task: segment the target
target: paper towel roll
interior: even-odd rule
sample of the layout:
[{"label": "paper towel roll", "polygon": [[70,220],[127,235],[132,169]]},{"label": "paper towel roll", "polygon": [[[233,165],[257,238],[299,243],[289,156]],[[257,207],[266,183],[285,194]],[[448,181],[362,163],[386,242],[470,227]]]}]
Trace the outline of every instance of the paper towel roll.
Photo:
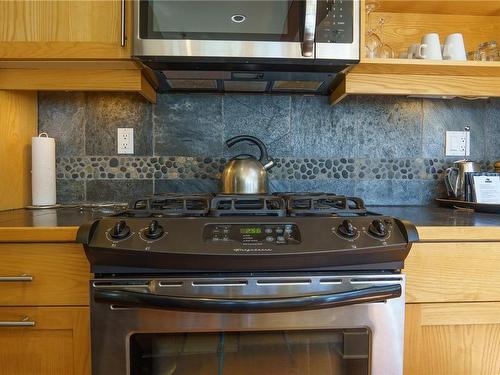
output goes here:
[{"label": "paper towel roll", "polygon": [[52,205],[56,204],[56,174],[55,151],[55,139],[48,137],[47,133],[42,133],[37,137],[32,137],[32,203],[34,206],[45,205]]}]

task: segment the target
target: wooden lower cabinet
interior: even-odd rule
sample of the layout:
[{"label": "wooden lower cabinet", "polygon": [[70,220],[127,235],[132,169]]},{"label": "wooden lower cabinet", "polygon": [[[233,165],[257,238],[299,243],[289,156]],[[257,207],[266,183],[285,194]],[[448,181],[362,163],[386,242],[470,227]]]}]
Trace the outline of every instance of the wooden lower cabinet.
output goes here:
[{"label": "wooden lower cabinet", "polygon": [[74,243],[0,243],[0,318],[0,375],[90,375],[90,324],[88,290],[90,274],[89,265],[81,245]]},{"label": "wooden lower cabinet", "polygon": [[500,302],[474,302],[470,303],[442,303],[406,304],[404,375],[496,375],[500,374]]},{"label": "wooden lower cabinet", "polygon": [[[0,307],[0,375],[90,375],[90,356],[89,307]],[[25,327],[19,326],[5,327],[5,322],[18,322],[23,320],[36,323],[32,326]]]}]

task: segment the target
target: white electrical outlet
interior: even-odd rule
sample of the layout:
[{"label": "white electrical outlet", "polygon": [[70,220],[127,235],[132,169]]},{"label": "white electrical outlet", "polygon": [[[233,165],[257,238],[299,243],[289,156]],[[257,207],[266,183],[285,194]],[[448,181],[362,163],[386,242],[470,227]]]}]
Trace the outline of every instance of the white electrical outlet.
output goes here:
[{"label": "white electrical outlet", "polygon": [[117,128],[117,154],[134,154],[134,128]]},{"label": "white electrical outlet", "polygon": [[461,156],[470,155],[470,132],[462,131],[446,131],[446,140],[445,138],[446,149],[445,156]]}]

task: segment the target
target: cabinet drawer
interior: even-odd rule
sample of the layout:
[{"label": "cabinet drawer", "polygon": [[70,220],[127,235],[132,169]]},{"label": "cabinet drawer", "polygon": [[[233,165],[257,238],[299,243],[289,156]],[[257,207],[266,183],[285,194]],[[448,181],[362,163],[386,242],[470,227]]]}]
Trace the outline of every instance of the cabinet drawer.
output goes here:
[{"label": "cabinet drawer", "polygon": [[89,311],[88,307],[0,307],[0,375],[90,375]]},{"label": "cabinet drawer", "polygon": [[81,245],[70,243],[57,244],[53,243],[43,244],[39,243],[33,244],[20,243],[16,244],[6,243],[0,245],[0,306],[47,305],[89,305],[88,290],[88,283],[90,276],[89,265]]},{"label": "cabinet drawer", "polygon": [[443,243],[437,242],[435,243],[418,243],[414,244],[405,262],[406,286],[406,303],[435,302],[475,302],[500,301],[500,242],[467,242]]}]

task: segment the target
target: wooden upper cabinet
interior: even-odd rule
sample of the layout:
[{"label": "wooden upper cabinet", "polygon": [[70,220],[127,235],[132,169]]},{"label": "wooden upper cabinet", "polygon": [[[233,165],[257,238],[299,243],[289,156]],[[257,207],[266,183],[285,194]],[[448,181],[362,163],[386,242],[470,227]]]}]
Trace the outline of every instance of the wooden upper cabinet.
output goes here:
[{"label": "wooden upper cabinet", "polygon": [[[122,4],[122,0],[72,0],[26,1],[0,1],[0,59],[123,59],[130,58],[131,54],[132,7],[130,0]],[[122,47],[122,32],[127,39]],[[125,17],[125,25],[122,31],[122,17]]]}]

